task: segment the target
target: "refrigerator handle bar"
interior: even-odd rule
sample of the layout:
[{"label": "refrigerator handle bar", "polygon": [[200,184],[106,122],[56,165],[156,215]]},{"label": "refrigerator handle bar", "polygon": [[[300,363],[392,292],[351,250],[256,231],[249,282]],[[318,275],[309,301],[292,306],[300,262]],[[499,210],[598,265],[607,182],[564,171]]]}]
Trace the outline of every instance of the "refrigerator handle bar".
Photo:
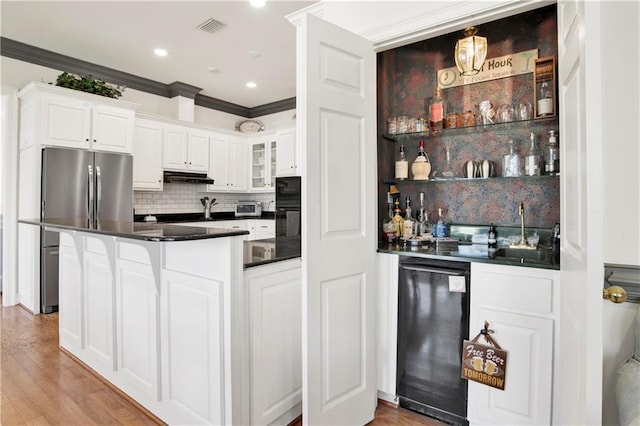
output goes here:
[{"label": "refrigerator handle bar", "polygon": [[87,188],[88,192],[87,211],[87,216],[90,221],[93,221],[93,211],[94,197],[93,174],[93,169],[92,165],[88,165],[88,177]]},{"label": "refrigerator handle bar", "polygon": [[401,265],[400,268],[407,270],[421,272],[428,272],[449,275],[456,276],[460,276],[465,275],[465,271],[459,271],[447,269],[442,269],[434,267],[414,266],[405,265]]},{"label": "refrigerator handle bar", "polygon": [[97,221],[101,220],[100,219],[101,204],[102,194],[101,170],[99,166],[96,166],[97,198],[96,208],[95,213],[95,220]]}]

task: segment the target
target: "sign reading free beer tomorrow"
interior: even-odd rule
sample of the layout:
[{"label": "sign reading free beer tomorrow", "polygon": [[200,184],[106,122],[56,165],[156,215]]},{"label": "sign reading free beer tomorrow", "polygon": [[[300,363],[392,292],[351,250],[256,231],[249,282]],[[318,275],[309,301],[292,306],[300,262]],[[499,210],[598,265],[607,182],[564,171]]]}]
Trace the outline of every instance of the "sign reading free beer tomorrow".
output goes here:
[{"label": "sign reading free beer tomorrow", "polygon": [[[472,341],[464,340],[462,350],[461,378],[473,381],[502,390],[504,390],[507,364],[507,352],[500,347],[497,343],[490,335],[493,331],[488,329],[489,324],[486,321],[484,328]],[[477,342],[482,335],[484,335],[486,341],[494,346],[485,345]]]},{"label": "sign reading free beer tomorrow", "polygon": [[538,49],[529,50],[495,58],[486,59],[479,73],[471,76],[462,76],[456,66],[439,70],[437,72],[438,87],[444,89],[487,81],[529,73],[533,73],[536,58],[538,57]]}]

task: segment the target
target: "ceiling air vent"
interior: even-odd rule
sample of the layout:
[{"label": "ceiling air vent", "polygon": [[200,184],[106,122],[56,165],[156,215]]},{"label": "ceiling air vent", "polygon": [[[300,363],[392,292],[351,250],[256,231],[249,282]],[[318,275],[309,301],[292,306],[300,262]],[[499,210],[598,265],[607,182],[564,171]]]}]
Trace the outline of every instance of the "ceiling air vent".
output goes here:
[{"label": "ceiling air vent", "polygon": [[197,26],[197,28],[209,33],[212,33],[224,27],[226,25],[225,24],[216,20],[212,18],[210,18],[205,21]]}]

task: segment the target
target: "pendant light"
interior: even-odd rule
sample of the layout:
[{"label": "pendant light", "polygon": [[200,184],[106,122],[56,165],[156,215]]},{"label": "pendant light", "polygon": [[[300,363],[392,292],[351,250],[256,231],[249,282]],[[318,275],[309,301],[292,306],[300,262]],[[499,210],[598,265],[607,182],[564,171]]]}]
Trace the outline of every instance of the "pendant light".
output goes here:
[{"label": "pendant light", "polygon": [[477,74],[481,69],[486,58],[487,50],[487,39],[484,37],[477,36],[477,28],[473,27],[467,27],[464,32],[465,38],[458,40],[455,47],[455,62],[462,76],[467,76]]}]

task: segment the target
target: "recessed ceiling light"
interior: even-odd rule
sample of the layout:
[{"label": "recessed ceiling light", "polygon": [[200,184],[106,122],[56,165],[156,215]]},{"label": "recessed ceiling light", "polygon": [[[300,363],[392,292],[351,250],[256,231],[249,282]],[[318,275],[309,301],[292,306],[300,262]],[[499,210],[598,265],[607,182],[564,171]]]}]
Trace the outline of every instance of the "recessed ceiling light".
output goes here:
[{"label": "recessed ceiling light", "polygon": [[264,0],[250,0],[250,4],[254,7],[259,8],[265,6],[266,1]]},{"label": "recessed ceiling light", "polygon": [[220,70],[216,67],[214,66],[211,66],[207,67],[207,70],[212,73],[218,72]]},{"label": "recessed ceiling light", "polygon": [[256,58],[261,56],[260,52],[253,50],[252,50],[248,52],[248,56]]},{"label": "recessed ceiling light", "polygon": [[168,52],[165,49],[157,48],[155,49],[154,50],[154,54],[157,56],[162,57],[167,56]]},{"label": "recessed ceiling light", "polygon": [[257,84],[255,82],[251,81],[250,81],[246,83],[246,87],[252,89],[257,87]]}]

